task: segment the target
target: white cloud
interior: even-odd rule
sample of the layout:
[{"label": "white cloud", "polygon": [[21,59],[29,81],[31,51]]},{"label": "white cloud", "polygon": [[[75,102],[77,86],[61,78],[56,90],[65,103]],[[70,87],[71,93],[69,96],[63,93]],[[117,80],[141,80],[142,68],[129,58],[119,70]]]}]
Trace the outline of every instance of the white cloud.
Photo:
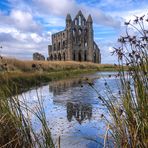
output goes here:
[{"label": "white cloud", "polygon": [[11,56],[21,58],[32,58],[32,54],[35,52],[40,52],[43,54],[47,57],[47,46],[51,41],[51,32],[43,33],[40,35],[36,33],[26,32],[22,32],[14,28],[8,27],[0,27],[0,42],[3,48],[1,52],[2,55]]},{"label": "white cloud", "polygon": [[115,51],[114,50],[114,48],[112,47],[108,47],[108,50],[111,52]]},{"label": "white cloud", "polygon": [[[65,17],[67,13],[73,14],[72,15],[74,18],[80,9],[81,9],[85,16],[86,17],[90,14],[91,14],[93,18],[95,23],[97,24],[106,25],[104,26],[118,27],[120,26],[120,22],[104,12],[97,8],[88,6],[83,3],[84,4],[79,4],[74,0],[68,1],[70,0],[62,0],[62,2],[58,0],[34,0],[34,4],[36,7],[37,11],[39,11],[38,15],[52,15],[62,17],[66,18]],[[52,19],[51,21],[53,21]]]},{"label": "white cloud", "polygon": [[12,10],[9,15],[7,15],[3,13],[0,10],[0,20],[3,20],[0,23],[1,26],[11,26],[18,29],[18,30],[32,32],[39,32],[41,31],[41,27],[39,23],[38,25],[37,23],[33,18],[32,14],[31,13],[19,10]]},{"label": "white cloud", "polygon": [[76,7],[76,2],[73,0],[68,1],[70,0],[61,0],[63,1],[55,0],[33,0],[35,5],[36,5],[38,10],[41,10],[46,13],[48,12],[48,13],[61,16],[61,15],[65,15],[64,16],[68,13],[66,12],[70,12],[72,10],[73,12]]},{"label": "white cloud", "polygon": [[11,15],[10,13],[10,18],[17,28],[24,31],[34,31],[39,30],[39,25],[34,21],[32,16],[29,12],[25,12],[18,10],[12,10]]}]

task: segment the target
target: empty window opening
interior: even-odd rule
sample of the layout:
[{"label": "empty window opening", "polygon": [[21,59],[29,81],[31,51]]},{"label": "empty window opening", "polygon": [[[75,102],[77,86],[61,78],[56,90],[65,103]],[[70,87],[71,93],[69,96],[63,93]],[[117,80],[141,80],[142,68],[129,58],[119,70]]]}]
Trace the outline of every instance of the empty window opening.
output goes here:
[{"label": "empty window opening", "polygon": [[61,54],[59,52],[58,56],[58,60],[61,61]]},{"label": "empty window opening", "polygon": [[81,27],[81,16],[79,16],[79,24]]},{"label": "empty window opening", "polygon": [[63,59],[65,62],[65,53],[63,53]]},{"label": "empty window opening", "polygon": [[78,55],[78,61],[82,61],[81,52],[79,52]]},{"label": "empty window opening", "polygon": [[73,53],[73,59],[75,62],[76,59],[75,54],[75,50]]},{"label": "empty window opening", "polygon": [[87,61],[87,54],[85,50],[84,55],[84,61]]}]

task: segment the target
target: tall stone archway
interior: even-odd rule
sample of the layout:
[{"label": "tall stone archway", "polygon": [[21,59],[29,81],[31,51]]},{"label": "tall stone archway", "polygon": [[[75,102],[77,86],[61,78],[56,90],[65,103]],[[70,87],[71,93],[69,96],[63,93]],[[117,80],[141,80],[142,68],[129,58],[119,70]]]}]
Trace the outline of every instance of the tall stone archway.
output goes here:
[{"label": "tall stone archway", "polygon": [[81,50],[80,52],[79,50],[78,55],[78,61],[80,61],[81,63],[82,59]]},{"label": "tall stone archway", "polygon": [[54,54],[54,60],[57,60],[57,56],[58,55]]},{"label": "tall stone archway", "polygon": [[65,51],[63,54],[63,60],[65,61],[66,60]]},{"label": "tall stone archway", "polygon": [[76,54],[74,50],[73,53],[73,60],[76,61]]},{"label": "tall stone archway", "polygon": [[53,55],[51,54],[50,59],[52,62],[53,58]]},{"label": "tall stone archway", "polygon": [[94,52],[94,63],[96,63],[96,52]]},{"label": "tall stone archway", "polygon": [[87,51],[85,49],[84,54],[84,61],[87,61]]},{"label": "tall stone archway", "polygon": [[59,52],[58,56],[58,60],[61,61],[62,57],[61,59],[61,54]]}]

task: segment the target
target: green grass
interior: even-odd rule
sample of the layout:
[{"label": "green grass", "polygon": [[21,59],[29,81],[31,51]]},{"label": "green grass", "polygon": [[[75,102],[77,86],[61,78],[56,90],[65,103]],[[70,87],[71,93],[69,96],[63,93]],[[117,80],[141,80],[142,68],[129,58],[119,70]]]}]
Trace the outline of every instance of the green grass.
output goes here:
[{"label": "green grass", "polygon": [[32,87],[38,87],[42,85],[51,81],[55,81],[57,80],[70,78],[75,77],[77,77],[81,75],[89,73],[93,73],[97,71],[94,69],[76,69],[74,70],[63,71],[49,72],[51,73],[45,72],[30,72],[26,73],[20,72],[9,72],[1,73],[0,76],[0,81],[1,85],[0,87],[6,85],[6,87],[9,86],[10,94],[7,93],[8,95],[9,96],[13,94],[16,94],[27,90],[31,88]]}]

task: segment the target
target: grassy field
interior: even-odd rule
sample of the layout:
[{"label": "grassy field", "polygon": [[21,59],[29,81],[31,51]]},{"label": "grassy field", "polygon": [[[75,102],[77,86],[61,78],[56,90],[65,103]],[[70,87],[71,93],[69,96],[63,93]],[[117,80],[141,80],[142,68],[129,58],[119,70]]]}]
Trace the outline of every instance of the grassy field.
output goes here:
[{"label": "grassy field", "polygon": [[[20,92],[27,90],[31,87],[35,86],[39,86],[46,82],[52,81],[55,80],[64,79],[72,77],[75,77],[82,74],[91,73],[98,71],[117,71],[119,67],[109,64],[97,64],[89,62],[85,62],[63,61],[56,61],[52,62],[44,61],[23,61],[15,59],[7,58],[2,58],[0,61],[0,83],[2,84],[6,84],[12,87],[9,88],[12,88],[12,92],[15,93],[15,91]],[[15,88],[19,88],[19,91],[18,89],[16,90]]]},{"label": "grassy field", "polygon": [[49,72],[65,70],[86,69],[94,69],[104,71],[113,71],[117,70],[115,66],[111,64],[100,64],[88,62],[83,62],[65,61],[32,61],[23,61],[15,59],[8,58],[4,58],[0,61],[3,66],[1,69],[1,72],[3,67],[5,70],[5,65],[8,71],[20,71],[25,72],[44,71]]}]

